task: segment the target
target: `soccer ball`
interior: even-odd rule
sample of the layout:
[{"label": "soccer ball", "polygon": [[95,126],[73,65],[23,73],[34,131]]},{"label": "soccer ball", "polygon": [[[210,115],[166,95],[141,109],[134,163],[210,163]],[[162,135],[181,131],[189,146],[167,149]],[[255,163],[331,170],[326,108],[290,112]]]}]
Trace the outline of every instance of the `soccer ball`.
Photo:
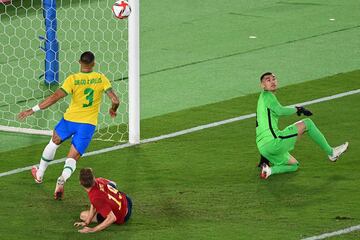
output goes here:
[{"label": "soccer ball", "polygon": [[128,17],[130,15],[131,11],[131,10],[130,6],[128,2],[123,0],[119,0],[115,2],[112,7],[112,11],[115,17],[119,19],[123,19]]}]

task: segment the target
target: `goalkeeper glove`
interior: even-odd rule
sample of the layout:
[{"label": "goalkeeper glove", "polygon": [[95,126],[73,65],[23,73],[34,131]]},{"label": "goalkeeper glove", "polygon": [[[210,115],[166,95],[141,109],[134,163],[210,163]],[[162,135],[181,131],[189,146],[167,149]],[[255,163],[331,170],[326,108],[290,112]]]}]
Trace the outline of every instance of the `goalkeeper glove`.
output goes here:
[{"label": "goalkeeper glove", "polygon": [[297,115],[300,116],[302,114],[306,116],[310,116],[313,115],[311,111],[308,110],[303,107],[299,106],[301,107],[296,107],[297,111]]}]

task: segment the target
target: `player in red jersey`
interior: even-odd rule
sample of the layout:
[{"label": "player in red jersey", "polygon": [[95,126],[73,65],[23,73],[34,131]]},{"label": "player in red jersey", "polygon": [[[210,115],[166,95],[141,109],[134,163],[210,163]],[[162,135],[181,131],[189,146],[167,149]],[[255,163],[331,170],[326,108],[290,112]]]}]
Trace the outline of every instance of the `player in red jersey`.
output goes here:
[{"label": "player in red jersey", "polygon": [[[112,224],[124,224],[130,218],[132,210],[132,201],[126,194],[117,190],[115,183],[107,179],[101,178],[95,178],[91,168],[84,168],[80,170],[80,184],[86,189],[91,205],[90,210],[82,211],[80,215],[81,222],[75,222],[73,226],[80,227],[84,227],[78,231],[84,233],[95,232],[100,231],[108,227]],[[100,223],[98,225],[92,228],[87,226],[92,222]]]}]

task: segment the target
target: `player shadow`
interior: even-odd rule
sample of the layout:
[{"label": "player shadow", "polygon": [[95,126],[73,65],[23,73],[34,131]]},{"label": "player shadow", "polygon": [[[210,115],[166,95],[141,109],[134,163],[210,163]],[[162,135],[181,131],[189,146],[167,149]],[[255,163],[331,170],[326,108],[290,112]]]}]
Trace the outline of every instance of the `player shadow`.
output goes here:
[{"label": "player shadow", "polygon": [[346,176],[336,174],[329,176],[315,175],[310,177],[305,180],[300,171],[294,173],[287,173],[279,175],[270,176],[268,180],[260,180],[259,179],[260,183],[258,187],[258,191],[263,191],[267,194],[271,196],[272,201],[285,204],[283,206],[296,207],[303,207],[310,206],[314,205],[314,200],[322,196],[326,196],[330,193],[336,195],[339,190],[337,186],[332,183],[342,181],[344,182],[351,181],[351,178]]}]

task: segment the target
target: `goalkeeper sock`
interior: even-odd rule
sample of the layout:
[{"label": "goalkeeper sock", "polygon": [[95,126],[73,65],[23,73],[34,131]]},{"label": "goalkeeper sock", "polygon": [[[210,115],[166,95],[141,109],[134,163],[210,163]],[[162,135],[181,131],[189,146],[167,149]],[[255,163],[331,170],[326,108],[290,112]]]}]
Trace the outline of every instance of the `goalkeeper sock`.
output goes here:
[{"label": "goalkeeper sock", "polygon": [[51,138],[48,144],[45,148],[42,155],[37,173],[36,172],[37,178],[42,179],[45,172],[50,162],[53,160],[57,149],[60,145],[55,144],[52,140]]},{"label": "goalkeeper sock", "polygon": [[62,177],[63,177],[65,181],[69,178],[76,169],[76,160],[72,158],[67,158],[65,162],[64,169],[63,167]]},{"label": "goalkeeper sock", "polygon": [[331,156],[333,154],[333,150],[322,133],[320,131],[311,119],[307,118],[303,120],[301,120],[305,123],[306,127],[306,130],[311,139],[321,147],[327,154]]},{"label": "goalkeeper sock", "polygon": [[271,175],[276,174],[284,173],[289,172],[293,172],[297,170],[299,166],[298,162],[297,164],[287,165],[276,165],[271,167]]}]

